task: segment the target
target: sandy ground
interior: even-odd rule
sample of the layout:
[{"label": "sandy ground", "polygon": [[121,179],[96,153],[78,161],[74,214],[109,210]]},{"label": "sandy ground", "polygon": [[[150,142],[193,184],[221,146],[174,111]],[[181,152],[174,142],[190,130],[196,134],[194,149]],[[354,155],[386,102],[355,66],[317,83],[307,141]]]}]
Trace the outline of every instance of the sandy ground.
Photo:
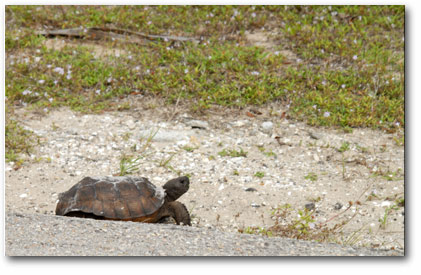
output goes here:
[{"label": "sandy ground", "polygon": [[[180,174],[190,176],[191,184],[190,190],[178,200],[187,205],[193,219],[193,227],[215,228],[227,232],[237,232],[252,227],[268,228],[274,224],[273,209],[289,203],[290,209],[278,220],[282,224],[290,224],[299,218],[297,211],[312,203],[314,204],[314,222],[309,223],[310,228],[319,224],[325,224],[331,227],[344,221],[349,221],[341,230],[343,234],[332,236],[331,241],[351,245],[387,249],[404,249],[404,207],[394,207],[396,199],[404,197],[404,147],[397,145],[394,139],[397,135],[369,129],[356,129],[350,134],[340,130],[310,127],[300,122],[289,120],[281,115],[286,108],[275,103],[258,109],[230,110],[215,107],[204,115],[196,115],[186,112],[184,106],[168,106],[137,95],[126,99],[133,106],[130,111],[86,115],[75,113],[65,108],[52,111],[45,115],[23,109],[17,110],[16,114],[21,123],[40,137],[40,144],[22,167],[15,170],[15,163],[6,163],[5,212],[54,214],[58,194],[65,191],[86,176],[114,175],[120,171],[119,165],[123,155],[141,157],[137,162],[139,169],[132,175],[148,177],[155,185],[161,185]],[[246,156],[221,156],[223,150],[228,153],[232,150],[248,152]],[[349,144],[345,152],[338,151],[345,142]],[[150,134],[156,134],[152,140],[148,142]]]}]

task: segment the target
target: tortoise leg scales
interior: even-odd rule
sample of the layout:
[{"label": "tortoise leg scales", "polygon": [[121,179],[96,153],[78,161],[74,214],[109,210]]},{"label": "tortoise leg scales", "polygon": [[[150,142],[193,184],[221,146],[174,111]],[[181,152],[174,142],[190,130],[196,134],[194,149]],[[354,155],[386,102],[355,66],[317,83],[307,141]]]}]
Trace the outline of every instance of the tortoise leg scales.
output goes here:
[{"label": "tortoise leg scales", "polygon": [[180,202],[176,201],[172,201],[174,202],[168,202],[168,207],[165,207],[161,208],[161,212],[162,211],[159,215],[161,218],[165,217],[170,216],[174,218],[177,224],[184,223],[182,224],[191,226],[191,221],[189,213],[185,205]]}]

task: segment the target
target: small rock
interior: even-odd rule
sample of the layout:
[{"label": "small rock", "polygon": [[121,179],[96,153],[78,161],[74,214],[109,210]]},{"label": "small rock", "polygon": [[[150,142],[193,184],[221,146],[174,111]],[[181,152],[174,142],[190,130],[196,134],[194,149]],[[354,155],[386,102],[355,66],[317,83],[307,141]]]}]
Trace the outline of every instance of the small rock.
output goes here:
[{"label": "small rock", "polygon": [[310,137],[314,139],[318,140],[322,137],[318,134],[313,132],[309,132]]},{"label": "small rock", "polygon": [[244,190],[248,192],[253,192],[257,191],[257,189],[250,187]]},{"label": "small rock", "polygon": [[385,201],[381,203],[381,207],[389,207],[391,204],[391,202],[387,201]]},{"label": "small rock", "polygon": [[237,121],[231,122],[230,124],[236,127],[241,127],[249,123],[247,122],[249,121],[243,120],[239,120]]},{"label": "small rock", "polygon": [[251,203],[251,206],[255,208],[256,208],[260,207],[260,205],[255,203]]},{"label": "small rock", "polygon": [[312,202],[310,203],[305,204],[305,208],[310,211],[315,209],[315,203]]},{"label": "small rock", "polygon": [[262,131],[265,133],[270,134],[272,131],[273,127],[273,123],[269,121],[266,121],[262,123]]},{"label": "small rock", "polygon": [[132,120],[127,120],[129,121],[125,121],[127,122],[125,123],[130,130],[131,130],[135,129],[136,125],[134,121]]},{"label": "small rock", "polygon": [[26,198],[27,196],[28,195],[24,193],[19,196],[21,198]]},{"label": "small rock", "polygon": [[191,133],[188,131],[184,131],[174,130],[164,129],[160,128],[156,133],[156,129],[140,131],[139,134],[140,137],[147,138],[153,136],[152,139],[153,141],[162,142],[174,142],[187,139],[190,137]]},{"label": "small rock", "polygon": [[335,211],[336,210],[340,210],[343,206],[341,203],[337,202],[334,206]]},{"label": "small rock", "polygon": [[194,129],[201,129],[205,130],[205,129],[209,128],[209,126],[208,122],[199,120],[188,120],[190,121],[186,121],[185,124],[192,127]]}]

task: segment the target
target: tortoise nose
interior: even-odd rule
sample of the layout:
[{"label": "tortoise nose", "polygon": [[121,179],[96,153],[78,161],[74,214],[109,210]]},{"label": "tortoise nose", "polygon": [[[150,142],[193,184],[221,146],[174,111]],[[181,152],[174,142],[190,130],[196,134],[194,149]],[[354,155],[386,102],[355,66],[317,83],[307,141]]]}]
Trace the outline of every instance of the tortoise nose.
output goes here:
[{"label": "tortoise nose", "polygon": [[189,186],[189,178],[186,176],[181,177],[179,179],[180,183],[182,183],[184,185]]}]

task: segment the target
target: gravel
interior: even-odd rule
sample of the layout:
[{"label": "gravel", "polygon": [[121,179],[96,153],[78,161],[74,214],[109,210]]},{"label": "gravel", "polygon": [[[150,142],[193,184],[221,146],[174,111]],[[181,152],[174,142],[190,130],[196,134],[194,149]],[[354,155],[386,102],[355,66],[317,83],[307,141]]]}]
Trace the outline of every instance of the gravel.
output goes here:
[{"label": "gravel", "polygon": [[254,235],[230,233],[211,229],[199,228],[166,224],[149,224],[113,221],[102,221],[38,214],[27,214],[7,213],[5,221],[6,227],[5,251],[7,256],[403,256],[403,251],[381,250],[363,248],[347,247],[329,243],[320,243],[294,240],[275,237],[270,238]]},{"label": "gravel", "polygon": [[[66,108],[52,110],[48,114],[42,115],[23,109],[15,111],[16,118],[27,128],[35,132],[40,137],[40,143],[24,165],[17,170],[13,163],[6,163],[5,186],[5,212],[16,213],[53,215],[59,193],[64,192],[86,176],[111,176],[119,172],[120,162],[123,156],[139,157],[136,161],[138,170],[132,175],[148,178],[153,184],[161,186],[170,179],[182,175],[190,175],[191,189],[179,199],[191,213],[193,226],[199,228],[212,228],[227,233],[237,233],[249,228],[268,228],[275,224],[274,210],[288,204],[288,215],[277,221],[284,225],[294,223],[308,202],[315,202],[314,224],[325,223],[330,227],[346,222],[339,236],[333,236],[338,243],[385,249],[404,249],[404,207],[393,208],[397,200],[404,197],[404,146],[398,146],[394,140],[399,137],[399,133],[391,134],[369,129],[354,129],[351,134],[338,130],[314,127],[287,119],[282,114],[286,109],[283,105],[271,104],[253,112],[253,117],[247,115],[247,110],[228,110],[215,108],[207,112],[206,116],[196,115],[186,112],[189,107],[167,105],[141,97],[134,96],[127,99],[132,109],[126,112],[109,112],[101,114],[79,114]],[[217,154],[224,150],[228,152],[246,152],[246,156],[235,156]]]}]

